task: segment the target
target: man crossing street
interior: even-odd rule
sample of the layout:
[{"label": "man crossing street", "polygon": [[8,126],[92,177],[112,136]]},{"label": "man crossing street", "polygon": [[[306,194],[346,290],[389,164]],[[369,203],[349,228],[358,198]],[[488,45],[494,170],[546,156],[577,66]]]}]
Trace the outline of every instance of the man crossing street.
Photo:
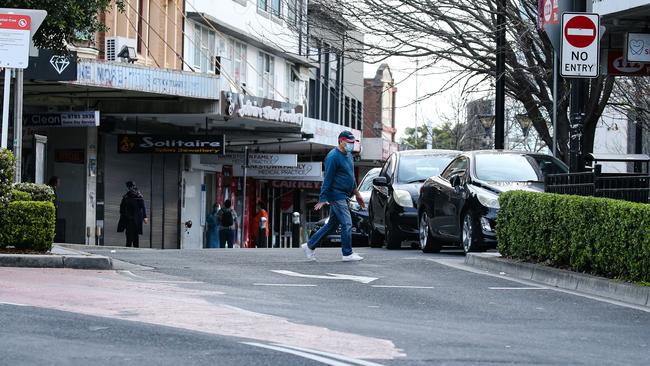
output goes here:
[{"label": "man crossing street", "polygon": [[339,144],[337,148],[332,149],[325,158],[325,175],[321,190],[319,201],[315,206],[316,211],[329,204],[330,209],[328,222],[311,237],[307,243],[301,244],[306,256],[309,260],[315,260],[315,250],[323,238],[340,225],[341,229],[342,261],[360,261],[364,258],[352,251],[352,222],[347,200],[353,193],[361,207],[365,209],[365,204],[356,186],[352,153],[356,139],[351,131],[344,131],[339,134],[338,140]]}]

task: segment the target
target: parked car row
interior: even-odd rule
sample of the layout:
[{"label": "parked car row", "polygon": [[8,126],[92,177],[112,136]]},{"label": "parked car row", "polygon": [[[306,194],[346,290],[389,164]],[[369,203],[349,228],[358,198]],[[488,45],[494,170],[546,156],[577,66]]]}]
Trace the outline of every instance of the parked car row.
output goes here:
[{"label": "parked car row", "polygon": [[[382,167],[373,169],[365,175],[358,187],[368,208],[362,209],[353,199],[350,203],[353,226],[353,246],[366,244],[372,247],[401,248],[406,244],[428,253],[440,251],[443,246],[461,247],[466,253],[483,251],[496,247],[496,219],[499,208],[498,194],[511,190],[544,191],[544,181],[547,174],[567,173],[569,169],[563,162],[551,156],[539,153],[515,151],[491,150],[464,152],[448,150],[412,150],[393,153]],[[340,231],[326,237],[328,244],[340,244]],[[312,234],[325,223],[324,219],[312,230]]]}]

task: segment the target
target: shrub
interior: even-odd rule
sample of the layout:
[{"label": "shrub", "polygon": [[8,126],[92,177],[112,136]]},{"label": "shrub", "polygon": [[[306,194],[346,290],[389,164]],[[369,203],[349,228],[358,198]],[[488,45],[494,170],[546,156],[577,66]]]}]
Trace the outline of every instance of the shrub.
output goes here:
[{"label": "shrub", "polygon": [[54,200],[54,193],[53,189],[49,186],[44,184],[24,183],[14,183],[14,189],[27,193],[31,195],[32,200],[36,201],[40,201],[51,202]]},{"label": "shrub", "polygon": [[650,280],[650,205],[600,198],[514,191],[500,194],[500,209],[497,220],[497,235],[499,251],[503,256],[537,262],[544,262],[554,266],[597,275],[640,282]]},{"label": "shrub", "polygon": [[11,200],[12,202],[17,201],[32,201],[32,197],[28,192],[24,192],[19,190],[15,189],[11,190]]},{"label": "shrub", "polygon": [[4,213],[0,219],[0,242],[3,246],[12,245],[20,249],[30,249],[44,252],[51,249],[55,233],[55,209],[53,203],[49,202],[23,201],[11,202],[3,209]]},{"label": "shrub", "polygon": [[9,202],[11,194],[12,185],[15,177],[14,172],[15,171],[14,160],[13,154],[7,149],[0,149],[0,207],[5,205]]}]

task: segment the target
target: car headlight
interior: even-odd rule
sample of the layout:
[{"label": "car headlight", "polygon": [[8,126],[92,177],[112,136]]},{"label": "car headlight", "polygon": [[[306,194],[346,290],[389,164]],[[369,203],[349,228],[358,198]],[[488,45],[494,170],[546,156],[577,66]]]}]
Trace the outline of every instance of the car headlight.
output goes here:
[{"label": "car headlight", "polygon": [[474,192],[479,202],[484,206],[489,208],[498,209],[500,208],[499,200],[498,195],[492,192],[486,190],[482,188],[472,186],[470,191]]},{"label": "car headlight", "polygon": [[413,203],[412,198],[409,192],[404,190],[394,190],[393,193],[393,198],[396,203],[401,206],[406,208],[413,207]]}]

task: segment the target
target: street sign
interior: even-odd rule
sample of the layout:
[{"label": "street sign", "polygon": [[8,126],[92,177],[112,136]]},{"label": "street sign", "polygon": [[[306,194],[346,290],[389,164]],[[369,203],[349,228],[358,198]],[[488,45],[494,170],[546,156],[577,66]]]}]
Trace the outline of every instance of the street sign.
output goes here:
[{"label": "street sign", "polygon": [[540,28],[544,30],[546,29],[547,25],[554,25],[559,24],[559,0],[539,0],[539,16],[538,23]]},{"label": "street sign", "polygon": [[562,17],[562,35],[561,64],[560,71],[562,76],[568,78],[596,78],[599,74],[599,36],[600,30],[598,14],[584,13],[564,13]]},{"label": "street sign", "polygon": [[27,15],[17,14],[0,14],[0,67],[24,69],[28,67],[29,61],[29,50],[31,38],[30,36],[31,24],[31,17]]},{"label": "street sign", "polygon": [[642,33],[627,33],[627,39],[626,60],[630,62],[635,62],[650,63],[650,34]]}]

